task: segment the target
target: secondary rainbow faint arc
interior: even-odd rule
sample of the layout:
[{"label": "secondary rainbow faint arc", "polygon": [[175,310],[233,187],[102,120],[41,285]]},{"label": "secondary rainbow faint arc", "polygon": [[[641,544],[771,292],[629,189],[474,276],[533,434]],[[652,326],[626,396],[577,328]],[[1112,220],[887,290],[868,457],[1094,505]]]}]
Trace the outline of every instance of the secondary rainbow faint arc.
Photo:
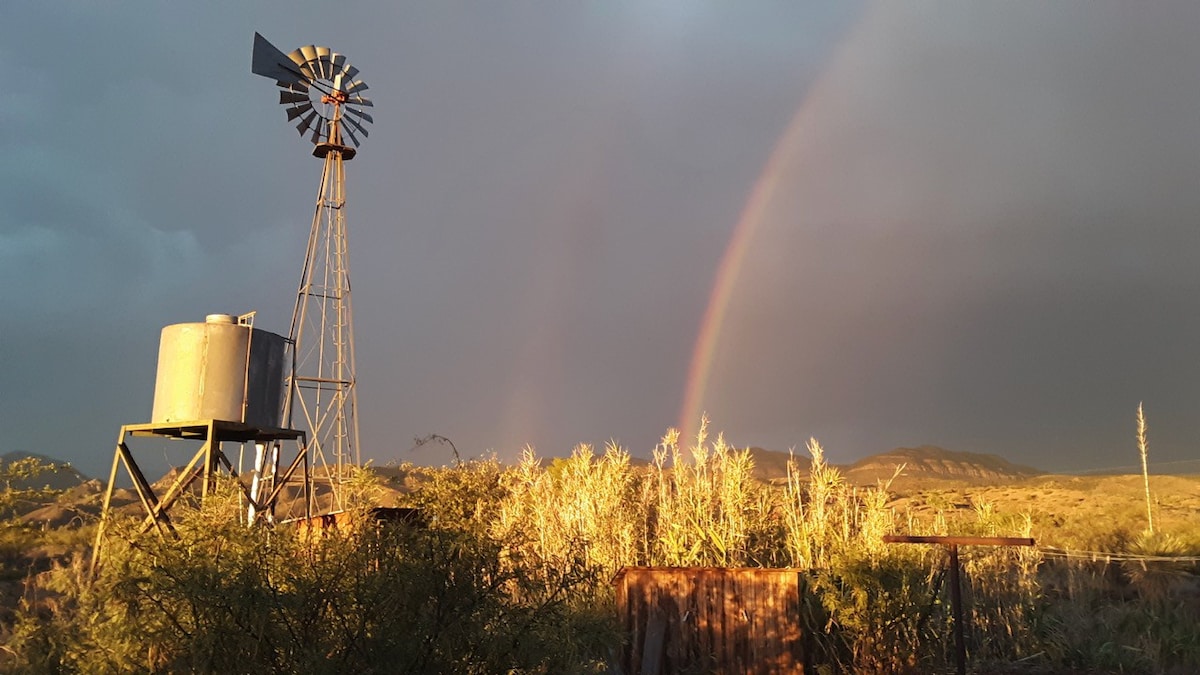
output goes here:
[{"label": "secondary rainbow faint arc", "polygon": [[[706,413],[703,406],[714,357],[729,306],[747,251],[768,210],[780,183],[784,167],[805,128],[805,118],[813,109],[828,76],[828,67],[813,85],[773,149],[752,190],[720,262],[709,299],[694,346],[686,381],[678,428],[686,443],[694,439],[702,415]],[[850,41],[846,39],[837,51],[844,49]]]}]

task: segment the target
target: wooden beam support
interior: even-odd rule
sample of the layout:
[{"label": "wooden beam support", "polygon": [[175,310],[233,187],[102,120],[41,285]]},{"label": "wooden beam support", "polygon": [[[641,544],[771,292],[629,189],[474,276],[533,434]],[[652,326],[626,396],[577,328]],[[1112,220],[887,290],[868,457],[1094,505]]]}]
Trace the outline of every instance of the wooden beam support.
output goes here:
[{"label": "wooden beam support", "polygon": [[211,476],[215,469],[213,454],[214,444],[219,445],[213,434],[214,420],[209,420],[207,427],[206,441],[203,447],[205,454],[205,466],[201,492],[201,501],[206,499],[210,491]]},{"label": "wooden beam support", "polygon": [[[295,470],[300,464],[302,460],[306,460],[306,453],[302,452],[298,454],[282,477],[275,479],[275,484],[266,504],[270,509],[272,516],[274,515],[274,506],[280,493],[290,479]],[[308,485],[306,480],[305,488],[307,492]]]},{"label": "wooden beam support", "polygon": [[162,526],[164,523],[173,535],[175,531],[168,516],[164,513],[157,513],[158,500],[154,493],[151,485],[147,480],[134,460],[126,444],[123,442],[118,445],[118,453],[133,481],[135,489],[144,508],[148,515],[155,516],[154,525],[159,534],[163,534]]},{"label": "wooden beam support", "polygon": [[181,474],[177,479],[177,483],[182,479],[178,492],[169,495],[162,500],[155,508],[152,514],[143,523],[139,529],[140,532],[145,532],[160,517],[165,518],[169,518],[166,513],[174,503],[201,475],[201,469],[197,467],[193,469],[189,468],[190,470]]},{"label": "wooden beam support", "polygon": [[1025,537],[989,537],[948,535],[942,536],[894,535],[883,535],[883,543],[902,543],[968,546],[1031,546],[1035,545],[1034,539]]},{"label": "wooden beam support", "polygon": [[[89,576],[94,579],[97,569],[102,546],[104,530],[107,523],[112,494],[114,489],[120,458],[119,451],[115,451],[108,483],[102,505],[101,516],[97,526],[96,536],[89,568]],[[118,439],[118,447],[123,443],[126,431],[123,426]]]},{"label": "wooden beam support", "polygon": [[262,510],[262,505],[253,498],[250,488],[241,481],[238,473],[234,468],[231,462],[222,450],[218,448],[216,452],[216,456],[218,461],[226,470],[235,481],[240,490],[247,501],[254,506],[256,511]]},{"label": "wooden beam support", "polygon": [[203,456],[205,448],[201,448],[193,457],[180,473],[164,495],[154,512],[150,514],[140,529],[143,533],[160,514],[168,510],[174,502],[195,480],[198,476],[195,470],[197,463]]}]

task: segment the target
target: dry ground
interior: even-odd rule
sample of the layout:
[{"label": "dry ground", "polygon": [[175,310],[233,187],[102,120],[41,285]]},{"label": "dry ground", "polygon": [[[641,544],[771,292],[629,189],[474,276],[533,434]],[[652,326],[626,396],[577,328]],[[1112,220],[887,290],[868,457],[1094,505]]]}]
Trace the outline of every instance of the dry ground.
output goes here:
[{"label": "dry ground", "polygon": [[[1033,535],[1039,545],[1088,550],[1120,550],[1148,527],[1143,477],[1139,475],[1097,475],[1085,476],[1045,475],[1006,484],[965,486],[943,481],[923,485],[918,483],[898,489],[892,505],[902,517],[911,515],[923,522],[931,521],[940,512],[952,524],[958,519],[974,520],[977,509],[989,506],[1003,518],[1010,518],[1016,528],[1027,514],[1032,521]],[[1152,476],[1150,482],[1152,512],[1156,531],[1170,535],[1191,551],[1200,552],[1200,476]]]}]

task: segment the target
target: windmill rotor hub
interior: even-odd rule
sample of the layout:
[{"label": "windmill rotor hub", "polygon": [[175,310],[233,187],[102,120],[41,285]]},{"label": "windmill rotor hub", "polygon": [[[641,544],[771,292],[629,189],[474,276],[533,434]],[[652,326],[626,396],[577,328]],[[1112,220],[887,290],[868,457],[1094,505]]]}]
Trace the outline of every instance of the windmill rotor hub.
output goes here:
[{"label": "windmill rotor hub", "polygon": [[[251,72],[275,80],[280,90],[279,103],[286,106],[287,121],[295,123],[300,136],[308,136],[315,146],[314,155],[324,157],[333,149],[346,148],[352,150],[360,146],[360,136],[365,139],[369,134],[367,127],[374,120],[364,109],[375,104],[362,94],[368,89],[367,83],[357,78],[359,71],[342,55],[328,48],[309,45],[284,54],[256,32]],[[324,145],[325,151],[318,152]]]}]

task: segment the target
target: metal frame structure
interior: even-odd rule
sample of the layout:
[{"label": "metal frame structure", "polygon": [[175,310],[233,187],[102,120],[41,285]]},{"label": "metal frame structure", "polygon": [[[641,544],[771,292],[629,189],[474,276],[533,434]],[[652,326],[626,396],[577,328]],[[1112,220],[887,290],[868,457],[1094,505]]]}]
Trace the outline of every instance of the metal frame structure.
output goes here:
[{"label": "metal frame structure", "polygon": [[338,486],[342,481],[348,465],[361,463],[357,409],[357,389],[347,231],[345,219],[345,162],[355,157],[360,136],[368,136],[366,124],[374,121],[363,109],[374,104],[361,93],[368,88],[344,56],[325,47],[309,45],[285,54],[256,33],[251,72],[275,80],[289,121],[299,120],[296,127],[302,137],[311,133],[314,156],[325,160],[288,338],[292,367],[286,385],[283,420],[291,428],[298,412],[309,432],[314,462],[323,466],[334,489],[334,509],[341,508]]},{"label": "metal frame structure", "polygon": [[339,126],[335,120],[331,127],[331,141],[319,145],[314,152],[324,152],[324,167],[289,334],[292,371],[285,383],[284,422],[291,427],[298,412],[311,434],[314,461],[328,468],[332,485],[340,484],[348,464],[360,464],[353,326],[347,231],[344,215],[345,195],[343,163],[350,149],[340,144]]},{"label": "metal frame structure", "polygon": [[[282,493],[298,469],[302,469],[301,475],[304,497],[304,517],[311,517],[312,497],[309,464],[304,432],[292,429],[263,428],[236,422],[209,419],[183,422],[132,424],[121,426],[95,538],[91,567],[93,573],[99,562],[105,529],[110,516],[111,502],[120,467],[124,466],[146,515],[139,529],[142,534],[153,527],[160,536],[176,534],[168,511],[197,480],[201,480],[200,497],[204,500],[213,489],[214,478],[223,470],[236,480],[248,505],[247,518],[250,524],[260,520],[274,523],[276,506]],[[203,443],[168,489],[160,497],[142,472],[127,442],[131,436],[194,440]],[[221,447],[222,442],[252,442],[259,448],[254,477],[250,485],[245,484]],[[295,458],[279,473],[282,441],[297,441],[298,448]]]}]

